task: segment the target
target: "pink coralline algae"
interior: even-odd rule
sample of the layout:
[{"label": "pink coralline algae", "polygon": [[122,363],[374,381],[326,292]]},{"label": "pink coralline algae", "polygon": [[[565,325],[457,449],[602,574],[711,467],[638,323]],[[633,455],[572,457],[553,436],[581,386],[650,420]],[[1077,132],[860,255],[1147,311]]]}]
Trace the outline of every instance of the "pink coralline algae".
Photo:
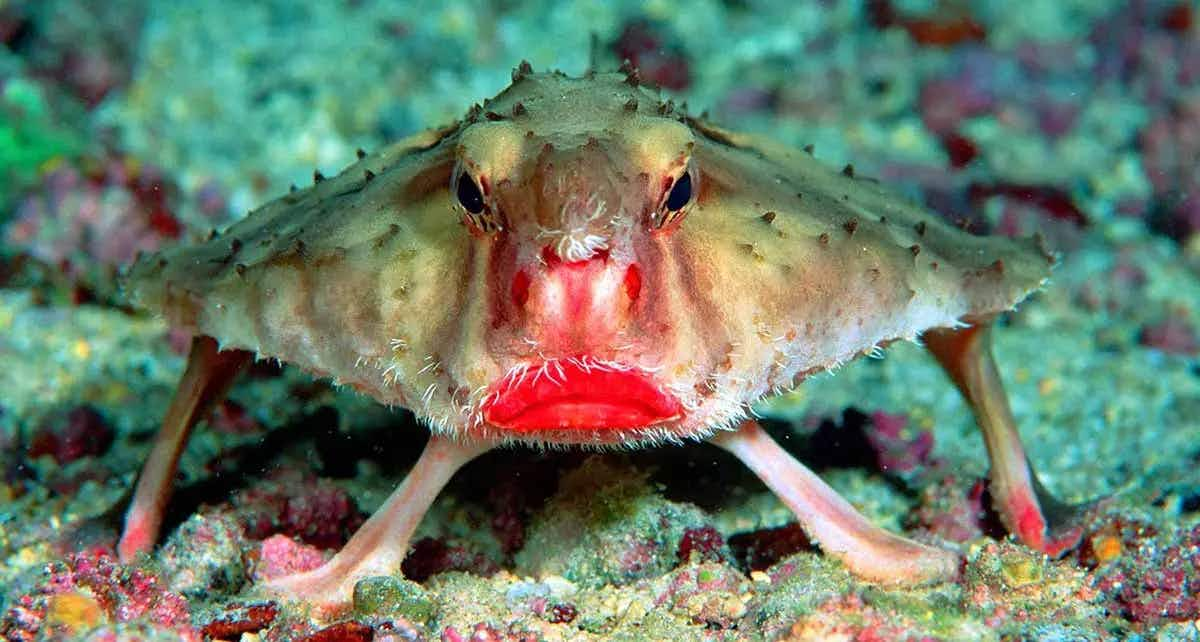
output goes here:
[{"label": "pink coralline algae", "polygon": [[82,163],[83,169],[65,163],[44,177],[41,187],[26,197],[17,207],[14,219],[6,229],[6,240],[45,263],[62,267],[69,277],[78,278],[97,268],[110,272],[132,260],[137,253],[157,250],[165,241],[180,238],[184,228],[175,213],[176,189],[160,171],[124,156],[112,155]]},{"label": "pink coralline algae", "polygon": [[188,602],[180,595],[167,590],[156,576],[121,564],[105,550],[95,550],[70,555],[63,561],[47,564],[45,579],[33,593],[20,597],[0,621],[0,636],[7,640],[35,640],[45,623],[48,607],[55,596],[76,593],[92,597],[107,619],[118,622],[145,621],[162,628],[175,630],[183,639],[199,641],[200,637],[190,624]]},{"label": "pink coralline algae", "polygon": [[643,79],[650,83],[666,89],[679,91],[687,89],[691,82],[689,64],[681,49],[668,44],[662,26],[645,21],[639,20],[628,23],[611,48],[620,59],[630,61]]},{"label": "pink coralline algae", "polygon": [[[143,5],[120,3],[53,3],[43,1],[6,3],[7,7],[14,7],[5,20],[27,19],[17,37],[28,61],[30,74],[45,81],[47,85],[70,94],[90,108],[96,107],[115,91],[127,85],[132,76],[137,50],[137,38],[130,38],[144,18],[145,9]],[[49,15],[40,19],[36,17],[38,5],[47,6]]]},{"label": "pink coralline algae", "polygon": [[811,417],[806,420],[807,425],[817,424],[807,447],[809,460],[816,467],[861,468],[905,479],[922,473],[937,463],[933,457],[934,437],[929,430],[910,426],[906,415],[877,412],[868,415],[851,406],[843,412],[840,424],[834,419],[827,417]]},{"label": "pink coralline algae", "polygon": [[734,629],[738,622],[746,613],[745,604],[738,596],[745,591],[745,578],[740,572],[724,564],[706,562],[682,567],[676,570],[666,585],[655,597],[655,607],[668,609],[710,629]]},{"label": "pink coralline algae", "polygon": [[[1064,221],[1080,226],[1086,226],[1088,222],[1087,216],[1076,206],[1070,194],[1056,186],[1003,183],[985,184],[970,184],[968,191],[968,197],[972,202],[980,204],[987,199],[1000,197],[1025,203],[1040,210],[1047,218]],[[1008,236],[1018,235],[1019,231],[1013,230]],[[997,233],[1006,233],[1006,230],[998,229]]]},{"label": "pink coralline algae", "polygon": [[792,624],[790,630],[779,639],[798,642],[810,640],[852,640],[856,642],[887,642],[899,640],[910,642],[936,642],[939,638],[920,634],[920,625],[900,613],[885,606],[869,604],[861,595],[852,593],[830,599],[822,603],[815,612],[801,616]]},{"label": "pink coralline algae", "polygon": [[63,414],[55,414],[43,421],[31,439],[28,451],[30,458],[49,454],[60,466],[87,456],[95,456],[103,454],[112,443],[115,434],[104,418],[91,406],[79,406]]},{"label": "pink coralline algae", "polygon": [[1140,140],[1144,159],[1146,176],[1152,187],[1157,206],[1151,214],[1150,226],[1178,241],[1185,241],[1200,231],[1200,170],[1195,161],[1200,153],[1200,98],[1178,102],[1155,119],[1143,130]]},{"label": "pink coralline algae", "polygon": [[1147,539],[1100,571],[1098,586],[1109,598],[1111,609],[1132,622],[1155,625],[1171,622],[1185,622],[1200,619],[1200,525],[1182,533],[1174,543],[1166,545],[1158,539]]},{"label": "pink coralline algae", "polygon": [[717,529],[709,525],[696,528],[687,529],[681,538],[676,553],[677,559],[682,563],[687,563],[694,560],[713,562],[725,560],[725,540]]},{"label": "pink coralline algae", "polygon": [[1110,313],[1131,315],[1144,305],[1143,291],[1148,281],[1148,276],[1144,268],[1138,264],[1138,259],[1132,252],[1122,251],[1117,254],[1116,260],[1110,268],[1098,273],[1091,279],[1081,285],[1076,295],[1080,304],[1092,311],[1104,310]]},{"label": "pink coralline algae", "polygon": [[908,425],[908,416],[901,414],[892,414],[878,411],[872,413],[870,425],[866,430],[867,439],[875,450],[878,466],[882,471],[894,474],[905,475],[916,472],[931,463],[934,444],[933,434],[927,430],[912,429]]},{"label": "pink coralline algae", "polygon": [[967,74],[961,76],[940,78],[927,82],[921,89],[919,101],[922,119],[928,129],[939,136],[947,136],[957,133],[961,124],[964,120],[989,113],[996,106],[991,87]]},{"label": "pink coralline algae", "polygon": [[989,515],[985,503],[987,495],[985,481],[981,479],[967,485],[954,476],[948,476],[935,483],[925,486],[922,491],[919,505],[912,515],[917,528],[953,542],[966,542],[986,534],[1003,537],[1003,529],[989,528],[988,519]]},{"label": "pink coralline algae", "polygon": [[258,562],[255,568],[255,575],[258,580],[267,580],[315,569],[325,561],[325,555],[315,547],[298,542],[286,535],[272,535],[260,543]]},{"label": "pink coralline algae", "polygon": [[1195,161],[1200,150],[1200,102],[1194,89],[1200,81],[1200,39],[1195,38],[1193,3],[1168,4],[1136,2],[1121,4],[1119,9],[1096,24],[1089,37],[1091,48],[1097,54],[1092,76],[1103,82],[1116,81],[1149,111],[1148,122],[1136,140],[1141,153],[1145,177],[1151,186],[1153,197],[1148,223],[1151,229],[1184,243],[1200,231],[1200,172]]},{"label": "pink coralline algae", "polygon": [[263,428],[247,410],[244,406],[233,401],[226,399],[212,411],[207,423],[211,429],[224,434],[237,435],[243,435],[261,432]]},{"label": "pink coralline algae", "polygon": [[1169,354],[1189,356],[1197,354],[1200,349],[1200,341],[1192,324],[1181,311],[1158,322],[1146,325],[1142,329],[1139,336],[1139,343],[1145,346],[1157,349]]},{"label": "pink coralline algae", "polygon": [[254,539],[264,539],[276,533],[295,537],[308,544],[325,549],[340,547],[363,521],[362,513],[344,490],[329,481],[297,474],[281,475],[240,493],[233,498],[234,509],[247,537]]}]

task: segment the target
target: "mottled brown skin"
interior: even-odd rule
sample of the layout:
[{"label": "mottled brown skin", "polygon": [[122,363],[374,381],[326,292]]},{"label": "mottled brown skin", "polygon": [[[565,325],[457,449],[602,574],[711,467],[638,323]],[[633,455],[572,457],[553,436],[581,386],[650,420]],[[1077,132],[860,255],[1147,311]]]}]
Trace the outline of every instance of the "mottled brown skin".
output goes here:
[{"label": "mottled brown skin", "polygon": [[[1044,284],[1055,259],[1033,241],[971,236],[846,170],[830,169],[804,152],[725,130],[681,113],[623,74],[535,74],[522,66],[510,87],[450,127],[424,133],[365,157],[342,173],[270,203],[209,242],[143,258],[130,272],[134,301],[164,314],[170,323],[216,340],[225,354],[276,358],[418,413],[434,430],[426,472],[414,471],[394,497],[327,567],[274,588],[294,596],[345,601],[354,578],[396,570],[415,523],[452,470],[483,450],[507,442],[632,446],[668,440],[709,438],[746,460],[799,516],[819,541],[858,574],[885,582],[929,581],[954,575],[955,556],[899,538],[871,526],[745,419],[750,403],[895,340],[939,336],[935,352],[974,407],[987,436],[1011,433],[1011,440],[988,438],[994,468],[1012,469],[1011,527],[1029,541],[1048,532],[998,379],[956,376],[990,366],[985,324]],[[594,369],[642,391],[644,404],[627,407],[598,397],[552,404],[545,415],[503,413],[539,378],[584,389]],[[142,480],[132,511],[165,501],[172,462],[156,451]],[[153,544],[158,525],[131,518],[121,553],[128,558]],[[461,202],[460,181],[473,181],[484,206],[474,213]],[[683,207],[666,206],[685,173],[693,187]],[[186,438],[186,428],[160,439],[167,454]],[[216,343],[197,344],[191,360],[213,359]]]}]

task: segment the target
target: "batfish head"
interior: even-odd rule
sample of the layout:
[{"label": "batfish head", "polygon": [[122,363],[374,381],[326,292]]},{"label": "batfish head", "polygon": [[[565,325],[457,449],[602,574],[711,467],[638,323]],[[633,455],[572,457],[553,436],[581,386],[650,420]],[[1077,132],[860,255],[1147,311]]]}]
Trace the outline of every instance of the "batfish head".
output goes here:
[{"label": "batfish head", "polygon": [[701,194],[700,174],[691,156],[696,141],[690,128],[669,113],[653,93],[629,83],[620,73],[573,80],[552,73],[526,76],[487,105],[489,116],[465,127],[459,139],[450,189],[457,209],[472,237],[486,287],[467,313],[480,327],[482,347],[503,374],[490,383],[480,405],[482,419],[490,426],[513,434],[564,441],[613,442],[687,434],[692,398],[673,389],[674,378],[664,369],[678,365],[696,344],[683,302],[671,295],[671,238]]}]

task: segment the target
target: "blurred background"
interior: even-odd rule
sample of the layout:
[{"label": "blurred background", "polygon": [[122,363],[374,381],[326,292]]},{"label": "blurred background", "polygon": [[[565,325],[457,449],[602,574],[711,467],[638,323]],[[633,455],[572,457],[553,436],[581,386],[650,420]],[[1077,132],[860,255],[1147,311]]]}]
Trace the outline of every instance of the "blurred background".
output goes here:
[{"label": "blurred background", "polygon": [[[616,526],[612,541],[563,541],[545,504],[572,515],[569,487],[546,504],[562,470],[575,470],[582,456],[502,455],[470,473],[426,524],[425,571],[468,570],[454,589],[429,589],[428,600],[446,612],[454,591],[474,595],[489,615],[432,616],[414,629],[435,637],[526,616],[555,626],[540,635],[635,636],[651,625],[606,614],[604,599],[643,599],[591,588],[677,579],[682,534],[733,579],[684,597],[644,597],[666,637],[764,635],[873,631],[885,637],[1096,639],[1142,631],[1187,640],[1200,616],[1200,476],[1200,35],[1194,3],[1169,0],[804,0],[394,2],[381,0],[0,0],[0,587],[0,631],[13,639],[110,629],[192,633],[239,597],[265,561],[335,549],[411,463],[422,437],[410,419],[272,364],[261,364],[209,421],[185,454],[175,526],[209,530],[210,539],[178,536],[153,565],[159,593],[130,589],[109,556],[116,515],[173,388],[188,340],[124,302],[117,275],[136,253],[203,238],[321,171],[329,175],[389,141],[450,121],[505,87],[520,60],[573,74],[630,60],[667,95],[725,126],[804,146],[835,167],[847,164],[977,233],[1044,236],[1065,257],[1052,282],[997,331],[997,353],[1032,458],[1055,493],[1074,501],[1113,495],[1115,502],[1089,525],[1084,548],[1053,564],[991,541],[968,584],[941,597],[861,599],[864,589],[824,568],[804,571],[821,590],[735,588],[750,574],[807,547],[781,506],[711,451],[588,460],[596,477],[634,481],[632,514],[671,504],[675,539],[637,548],[652,521]],[[875,520],[892,528],[965,543],[990,534],[979,483],[986,461],[972,421],[939,371],[915,346],[897,346],[887,358],[854,364],[764,408],[796,440],[793,447]],[[581,593],[542,584],[495,586],[494,573],[550,568]],[[624,551],[641,566],[612,570],[581,551]],[[530,559],[526,539],[540,537],[556,562]],[[496,484],[517,469],[545,488]],[[747,596],[738,608],[710,605],[712,593]],[[279,534],[302,548],[263,548]],[[215,538],[226,548],[186,545]]]}]

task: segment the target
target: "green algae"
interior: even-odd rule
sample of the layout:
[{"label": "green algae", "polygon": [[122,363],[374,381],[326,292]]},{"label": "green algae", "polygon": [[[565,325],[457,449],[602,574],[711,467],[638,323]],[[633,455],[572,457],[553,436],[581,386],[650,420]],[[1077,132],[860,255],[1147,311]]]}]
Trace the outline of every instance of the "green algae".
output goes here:
[{"label": "green algae", "polygon": [[353,592],[353,609],[359,615],[394,616],[398,615],[415,624],[426,624],[437,612],[437,605],[422,586],[400,577],[378,576],[363,579],[356,583]]},{"label": "green algae", "polygon": [[600,457],[593,457],[561,478],[558,491],[535,516],[530,526],[527,544],[516,557],[517,569],[536,575],[553,574],[562,576],[585,587],[594,588],[608,584],[621,584],[664,573],[675,565],[675,552],[685,531],[710,525],[711,521],[701,510],[693,505],[668,501],[649,484],[647,472]]},{"label": "green algae", "polygon": [[42,89],[30,79],[18,77],[8,79],[0,92],[0,201],[6,214],[0,215],[0,223],[4,222],[14,197],[32,184],[46,165],[55,159],[74,154],[83,148],[82,142],[75,131],[56,122]]}]

